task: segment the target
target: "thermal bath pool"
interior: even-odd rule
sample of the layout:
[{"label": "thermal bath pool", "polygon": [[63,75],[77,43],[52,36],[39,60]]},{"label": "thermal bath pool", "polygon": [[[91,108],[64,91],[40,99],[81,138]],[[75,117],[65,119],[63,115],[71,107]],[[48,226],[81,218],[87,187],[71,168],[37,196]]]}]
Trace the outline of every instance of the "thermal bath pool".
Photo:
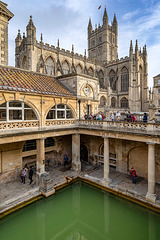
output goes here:
[{"label": "thermal bath pool", "polygon": [[0,239],[3,240],[103,240],[144,240],[160,240],[160,214],[154,212],[126,200],[113,195],[80,182],[77,182],[57,192],[49,198],[44,198],[5,217],[0,220]]}]

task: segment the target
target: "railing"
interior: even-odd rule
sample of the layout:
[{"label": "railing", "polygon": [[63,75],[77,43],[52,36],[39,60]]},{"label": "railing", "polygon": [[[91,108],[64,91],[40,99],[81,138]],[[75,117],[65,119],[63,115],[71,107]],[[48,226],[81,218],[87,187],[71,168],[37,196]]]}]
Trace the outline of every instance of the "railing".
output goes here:
[{"label": "railing", "polygon": [[[152,134],[160,134],[160,124],[156,123],[143,123],[137,122],[107,121],[87,120],[67,119],[61,120],[63,119],[59,120],[46,120],[45,125],[46,126],[39,126],[39,122],[37,121],[26,121],[20,122],[22,121],[10,122],[0,122],[0,131],[3,130],[19,130],[24,129],[29,130],[32,128],[36,128],[37,127],[39,131],[42,131],[47,128],[51,129],[52,128],[56,129],[65,128],[75,128],[75,129],[80,127],[83,128],[91,129],[108,130],[115,131],[120,132],[118,131],[127,132],[133,132],[148,133],[148,132]],[[3,134],[6,131],[2,131]]]},{"label": "railing", "polygon": [[58,126],[61,125],[61,126],[64,125],[69,125],[69,126],[73,124],[76,124],[77,122],[77,120],[75,119],[67,119],[63,120],[46,120],[45,126],[46,125],[48,127]]},{"label": "railing", "polygon": [[30,128],[37,127],[39,126],[39,122],[34,120],[35,121],[25,121],[9,122],[0,122],[0,130],[16,129],[26,128]]}]

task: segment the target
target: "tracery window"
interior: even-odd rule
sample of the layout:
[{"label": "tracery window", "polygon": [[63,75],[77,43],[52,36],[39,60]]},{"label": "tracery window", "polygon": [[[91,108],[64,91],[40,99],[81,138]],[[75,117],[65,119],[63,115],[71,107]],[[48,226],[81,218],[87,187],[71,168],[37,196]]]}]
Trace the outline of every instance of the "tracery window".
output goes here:
[{"label": "tracery window", "polygon": [[52,75],[56,74],[55,73],[55,66],[53,61],[51,57],[48,57],[45,63],[46,67],[47,74]]},{"label": "tracery window", "polygon": [[116,86],[116,73],[112,70],[111,69],[109,76],[111,89],[114,91],[116,91],[117,87]]},{"label": "tracery window", "polygon": [[15,101],[11,101],[13,102],[6,102],[0,105],[0,121],[18,121],[16,120],[20,121],[37,120],[37,117],[34,111],[30,106],[23,102]]},{"label": "tracery window", "polygon": [[128,99],[124,97],[123,97],[121,101],[121,108],[128,108],[129,107],[128,104]]},{"label": "tracery window", "polygon": [[47,115],[47,119],[70,119],[74,118],[73,112],[72,111],[67,105],[63,104],[59,104],[54,106],[50,109],[50,110]]},{"label": "tracery window", "polygon": [[69,73],[69,66],[67,62],[68,61],[64,61],[64,63],[62,65],[63,73],[64,75]]},{"label": "tracery window", "polygon": [[76,68],[77,73],[82,73],[82,68],[80,64],[78,64]]},{"label": "tracery window", "polygon": [[104,75],[101,69],[99,72],[99,76],[100,88],[104,88]]},{"label": "tracery window", "polygon": [[92,76],[93,78],[94,74],[93,69],[90,67],[88,70],[88,75]]},{"label": "tracery window", "polygon": [[27,61],[26,56],[24,56],[22,62],[22,69],[27,69]]},{"label": "tracery window", "polygon": [[106,104],[106,99],[103,95],[100,99],[100,106],[105,106]]},{"label": "tracery window", "polygon": [[129,73],[127,68],[125,67],[124,66],[121,72],[121,91],[128,91],[129,85]]},{"label": "tracery window", "polygon": [[116,107],[116,100],[113,96],[111,99],[111,107],[114,108]]}]

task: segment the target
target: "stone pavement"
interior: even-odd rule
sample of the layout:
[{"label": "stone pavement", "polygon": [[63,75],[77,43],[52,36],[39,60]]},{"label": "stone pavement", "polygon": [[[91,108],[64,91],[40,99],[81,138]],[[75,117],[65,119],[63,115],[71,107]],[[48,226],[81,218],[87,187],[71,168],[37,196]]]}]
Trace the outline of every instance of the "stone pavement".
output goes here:
[{"label": "stone pavement", "polygon": [[[33,182],[30,186],[28,178],[25,184],[21,183],[20,179],[0,185],[0,214],[9,209],[32,198],[40,195],[39,187],[36,184],[36,180],[34,175]],[[78,174],[74,171],[70,170],[69,165],[68,167],[58,166],[46,167],[46,171],[49,171],[51,179],[53,179],[54,188],[62,183],[66,182],[66,177],[74,178],[79,176],[85,179],[88,179],[96,183],[100,183],[103,178],[103,166],[94,166],[88,163],[82,163],[82,170],[80,174]],[[110,188],[129,195],[134,197],[145,201],[145,197],[147,193],[148,183],[147,185],[147,180],[139,177],[137,179],[137,183],[133,184],[130,176],[129,175],[118,172],[111,168],[110,171],[110,178],[113,180],[109,187]],[[157,199],[156,203],[160,208],[160,184],[156,184],[156,189]]]}]

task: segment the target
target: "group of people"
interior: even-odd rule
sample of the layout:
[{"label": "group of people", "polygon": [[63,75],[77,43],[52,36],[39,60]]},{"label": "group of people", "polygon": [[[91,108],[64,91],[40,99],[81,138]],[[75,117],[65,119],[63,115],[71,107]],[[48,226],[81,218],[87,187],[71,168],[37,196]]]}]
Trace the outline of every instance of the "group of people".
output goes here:
[{"label": "group of people", "polygon": [[[136,122],[137,120],[134,114],[131,114],[129,110],[128,112],[127,117],[127,122]],[[144,113],[143,118],[143,122],[146,123],[147,123],[148,119],[147,115],[148,114]]]},{"label": "group of people", "polygon": [[[105,113],[100,112],[96,114],[89,114],[85,113],[84,118],[86,120],[104,120],[106,118],[104,114]],[[121,119],[121,115],[119,111],[116,112],[118,113],[111,112],[109,116],[109,120],[112,121],[120,121]],[[126,118],[127,122],[137,122],[136,116],[129,111],[128,112]],[[143,120],[144,123],[147,123],[148,119],[147,115],[148,114],[144,113]]]},{"label": "group of people", "polygon": [[21,176],[21,182],[25,184],[25,178],[26,180],[27,171],[28,173],[30,182],[30,185],[33,181],[33,180],[32,177],[33,179],[33,174],[34,172],[32,166],[30,166],[29,171],[30,172],[28,172],[28,167],[26,166],[22,169]]},{"label": "group of people", "polygon": [[84,118],[86,120],[104,120],[105,119],[105,115],[101,112],[100,112],[96,114],[89,114],[85,113]]}]

